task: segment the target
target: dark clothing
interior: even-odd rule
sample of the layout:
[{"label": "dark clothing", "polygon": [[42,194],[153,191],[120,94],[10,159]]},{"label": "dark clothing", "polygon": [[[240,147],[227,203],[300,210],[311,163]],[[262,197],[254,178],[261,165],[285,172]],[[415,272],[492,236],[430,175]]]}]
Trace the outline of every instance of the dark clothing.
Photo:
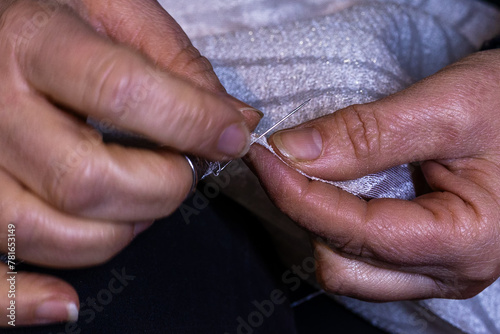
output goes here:
[{"label": "dark clothing", "polygon": [[[60,277],[74,286],[78,292],[81,304],[79,321],[75,324],[30,328],[0,329],[0,333],[47,334],[223,334],[331,334],[333,328],[337,334],[348,333],[384,334],[325,295],[319,296],[292,309],[290,303],[302,299],[315,291],[289,269],[282,266],[267,233],[251,213],[223,196],[219,196],[197,215],[192,215],[188,225],[179,211],[168,218],[159,221],[110,262],[98,267],[81,270],[56,271],[20,265],[18,269],[42,272]],[[302,282],[296,291],[297,282]]]},{"label": "dark clothing", "polygon": [[[281,333],[292,334],[296,333],[287,287],[280,278],[285,269],[280,264],[270,241],[255,217],[231,201],[221,196],[196,216],[192,215],[188,225],[178,211],[170,217],[159,221],[110,262],[98,267],[81,270],[58,271],[23,266],[25,270],[44,272],[60,277],[74,286],[79,294],[81,305],[79,323],[73,324],[35,328],[22,328],[5,331],[9,333],[35,333],[54,334],[65,333],[120,334],[157,333],[236,334],[240,326],[240,333]],[[269,303],[274,289],[283,292],[277,303]]]},{"label": "dark clothing", "polygon": [[500,7],[500,0],[483,0],[492,4],[494,4]]}]

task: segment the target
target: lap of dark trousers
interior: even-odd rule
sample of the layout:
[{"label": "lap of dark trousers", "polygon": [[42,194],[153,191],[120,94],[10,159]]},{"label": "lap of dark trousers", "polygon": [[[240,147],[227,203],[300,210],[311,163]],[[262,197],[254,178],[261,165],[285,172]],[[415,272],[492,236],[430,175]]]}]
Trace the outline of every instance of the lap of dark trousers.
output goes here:
[{"label": "lap of dark trousers", "polygon": [[18,268],[48,273],[63,278],[76,288],[81,301],[79,322],[54,326],[10,329],[6,333],[40,333],[57,334],[76,333],[218,333],[223,334],[296,333],[287,287],[280,278],[284,270],[277,258],[269,238],[254,216],[223,196],[219,196],[200,213],[189,218],[189,224],[180,211],[170,217],[156,222],[152,228],[141,235],[125,250],[106,264],[88,269],[63,271],[35,268],[23,265]]}]

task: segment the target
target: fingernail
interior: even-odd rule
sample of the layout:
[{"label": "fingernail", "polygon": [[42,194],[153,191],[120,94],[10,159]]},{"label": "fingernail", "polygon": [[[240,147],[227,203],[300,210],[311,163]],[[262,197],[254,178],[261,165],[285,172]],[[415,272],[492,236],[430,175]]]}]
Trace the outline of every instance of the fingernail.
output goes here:
[{"label": "fingernail", "polygon": [[264,114],[260,111],[252,107],[245,107],[239,109],[240,113],[244,116],[245,120],[245,123],[248,129],[255,129],[261,120],[264,116]]},{"label": "fingernail", "polygon": [[134,237],[135,237],[140,234],[146,230],[152,225],[154,224],[154,221],[146,221],[148,222],[144,222],[136,223],[134,226]]},{"label": "fingernail", "polygon": [[221,93],[221,96],[228,99],[229,102],[237,109],[243,114],[247,114],[245,115],[251,114],[254,116],[258,116],[258,118],[260,118],[264,117],[264,114],[259,110],[234,97],[234,96],[227,94],[227,92],[223,92],[225,93]]},{"label": "fingernail", "polygon": [[37,324],[47,324],[61,322],[75,322],[78,320],[78,316],[79,312],[76,304],[71,302],[56,300],[47,301],[38,306],[35,312],[35,317]]},{"label": "fingernail", "polygon": [[263,118],[264,116],[263,112],[260,111],[260,110],[250,107],[240,108],[239,110],[242,114],[250,116],[258,116],[259,118]]},{"label": "fingernail", "polygon": [[233,157],[241,157],[247,153],[250,145],[250,134],[247,128],[243,122],[239,124],[234,124],[225,129],[219,139],[218,146],[218,150],[222,153],[228,156]]},{"label": "fingernail", "polygon": [[308,161],[317,159],[320,155],[322,151],[322,139],[320,133],[314,128],[301,128],[295,129],[281,131],[272,136],[272,139],[275,145],[282,155],[292,160],[299,161]]}]

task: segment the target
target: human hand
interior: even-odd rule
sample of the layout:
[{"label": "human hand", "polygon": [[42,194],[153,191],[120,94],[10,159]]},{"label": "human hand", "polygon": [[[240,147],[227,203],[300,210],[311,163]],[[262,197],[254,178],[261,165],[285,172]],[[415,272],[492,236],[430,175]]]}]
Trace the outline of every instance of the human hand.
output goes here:
[{"label": "human hand", "polygon": [[[453,65],[399,93],[373,103],[349,107],[332,114],[275,134],[268,140],[288,166],[262,147],[253,146],[248,158],[266,191],[280,209],[301,226],[312,232],[319,279],[326,291],[366,300],[385,301],[428,298],[468,298],[477,294],[496,280],[500,274],[500,121],[500,51],[489,51],[473,55]],[[389,199],[374,199],[367,202],[326,183],[310,180],[296,172],[295,168],[318,178],[337,181],[353,179],[405,163],[422,161],[421,170],[433,192],[421,196],[412,201]]]},{"label": "human hand", "polygon": [[[8,253],[7,240],[9,226],[15,226],[15,257],[37,265],[64,268],[89,266],[105,262],[124,247],[154,219],[171,213],[185,198],[191,188],[192,174],[183,152],[215,160],[230,159],[244,155],[249,144],[249,132],[245,124],[254,125],[259,117],[251,108],[225,94],[208,61],[199,55],[175,21],[154,1],[65,1],[71,8],[54,1],[2,1],[0,5],[0,115],[2,119],[0,126],[0,252]],[[16,275],[16,325],[39,324],[76,319],[78,296],[71,286],[57,278],[24,272]],[[139,134],[169,149],[148,150],[103,143],[100,135],[84,122],[89,116],[107,125]],[[7,326],[6,310],[9,304],[5,264],[0,264],[1,275],[0,286],[0,325]]]}]

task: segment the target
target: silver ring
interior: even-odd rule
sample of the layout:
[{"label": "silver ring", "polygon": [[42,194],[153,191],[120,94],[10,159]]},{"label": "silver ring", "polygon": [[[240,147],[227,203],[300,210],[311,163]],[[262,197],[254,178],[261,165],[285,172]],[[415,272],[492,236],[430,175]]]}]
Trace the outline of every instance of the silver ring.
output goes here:
[{"label": "silver ring", "polygon": [[185,155],[184,157],[185,157],[192,171],[192,185],[190,191],[188,195],[189,196],[195,192],[196,190],[197,185],[198,181],[198,173],[193,162],[189,156]]}]

